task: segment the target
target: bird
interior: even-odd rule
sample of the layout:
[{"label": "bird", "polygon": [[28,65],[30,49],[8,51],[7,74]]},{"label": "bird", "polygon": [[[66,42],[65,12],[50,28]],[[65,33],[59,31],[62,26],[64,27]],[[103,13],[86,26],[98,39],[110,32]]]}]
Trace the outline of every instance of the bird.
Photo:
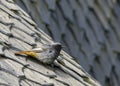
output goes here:
[{"label": "bird", "polygon": [[24,55],[32,57],[36,59],[45,64],[52,64],[57,58],[60,54],[60,52],[62,48],[62,47],[61,43],[59,43],[55,42],[57,43],[47,44],[42,44],[40,47],[29,50],[23,51],[15,52],[15,55]]}]

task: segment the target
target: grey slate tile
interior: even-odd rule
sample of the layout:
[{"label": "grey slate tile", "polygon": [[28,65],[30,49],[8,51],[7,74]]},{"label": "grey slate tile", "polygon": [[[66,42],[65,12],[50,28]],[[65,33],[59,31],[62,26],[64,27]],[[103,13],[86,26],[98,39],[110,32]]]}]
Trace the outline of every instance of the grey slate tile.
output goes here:
[{"label": "grey slate tile", "polygon": [[8,34],[10,34],[10,30],[9,28],[8,30],[9,26],[4,25],[0,23],[1,28],[0,26],[0,32],[7,35]]},{"label": "grey slate tile", "polygon": [[120,39],[120,32],[119,34],[120,30],[119,27],[120,27],[119,23],[117,22],[119,22],[116,17],[112,17],[110,21],[110,23],[113,28],[112,29],[114,28],[116,35],[118,39],[119,41]]},{"label": "grey slate tile", "polygon": [[106,19],[107,18],[110,18],[111,12],[111,10],[108,6],[107,0],[99,0],[97,1],[101,8],[105,14]]},{"label": "grey slate tile", "polygon": [[90,8],[93,8],[95,3],[94,4],[95,0],[90,0],[92,1],[86,0],[86,2]]},{"label": "grey slate tile", "polygon": [[[105,75],[103,70],[101,66],[101,64],[100,64],[95,61],[92,63],[94,63],[94,67],[93,68],[95,76],[96,74],[95,78],[100,81],[100,82],[104,84],[105,79],[104,81],[105,77]],[[100,59],[100,58],[99,57],[99,59]],[[96,70],[96,71],[95,72],[95,70]]]},{"label": "grey slate tile", "polygon": [[17,19],[18,20],[20,20],[20,17],[16,15],[15,14],[15,13],[11,11],[6,7],[2,5],[0,5],[0,9],[8,15],[10,16],[8,17],[13,17]]},{"label": "grey slate tile", "polygon": [[21,50],[26,50],[24,49],[28,50],[26,49],[31,49],[32,47],[24,42],[19,40],[20,39],[10,38],[9,39],[9,43],[10,43],[12,47],[17,48],[15,49],[16,51]]},{"label": "grey slate tile", "polygon": [[87,25],[86,20],[84,13],[83,14],[82,9],[79,5],[78,7],[77,5],[75,13],[76,21],[79,27],[80,28],[84,29],[85,27],[90,28],[86,25],[86,23]]},{"label": "grey slate tile", "polygon": [[53,83],[50,79],[34,71],[27,69],[26,70],[25,68],[24,73],[27,79],[30,79],[31,81],[39,83],[41,85],[42,84]]},{"label": "grey slate tile", "polygon": [[120,51],[120,47],[119,42],[117,38],[117,36],[113,30],[112,27],[108,33],[106,33],[106,34],[108,41],[109,42],[111,47],[113,50],[114,51]]},{"label": "grey slate tile", "polygon": [[8,41],[8,36],[4,34],[0,33],[0,41],[4,46],[4,43],[8,43],[8,42],[7,39]]},{"label": "grey slate tile", "polygon": [[95,33],[96,41],[97,39],[99,43],[104,44],[105,42],[105,37],[104,32],[102,28],[100,23],[98,21],[94,14],[92,12],[89,12],[88,16],[87,14],[87,18],[89,19],[90,26],[91,24],[91,29],[93,29],[93,32]]},{"label": "grey slate tile", "polygon": [[[82,62],[86,62],[87,61],[87,63],[85,64],[92,65],[93,64],[93,61],[95,56],[94,56],[94,53],[92,52],[92,47],[89,45],[89,43],[87,42],[87,40],[85,40],[85,38],[83,38],[81,41],[83,42],[81,42],[81,49],[85,55],[84,57],[87,60]],[[88,70],[89,68],[87,68]],[[86,69],[86,66],[85,66]],[[89,66],[88,67],[89,67]]]},{"label": "grey slate tile", "polygon": [[[69,31],[69,27],[68,29],[67,27],[65,31],[67,32],[67,35],[65,35],[65,39],[69,47],[72,47],[70,50],[73,55],[77,57],[78,56],[79,48],[79,47],[75,41],[75,40],[72,35],[72,32]],[[75,51],[77,53],[72,53],[72,51]],[[73,45],[75,46],[72,46]]]},{"label": "grey slate tile", "polygon": [[26,62],[28,65],[29,63],[28,69],[34,70],[35,71],[39,73],[44,76],[49,77],[53,77],[51,76],[56,77],[57,76],[55,72],[51,70],[55,69],[53,68],[52,67],[50,71],[46,66],[42,64],[38,61],[32,61],[28,59]]},{"label": "grey slate tile", "polygon": [[55,5],[56,1],[57,0],[45,0],[46,4],[47,2],[48,8],[49,9],[54,11],[56,8],[56,3]]},{"label": "grey slate tile", "polygon": [[[79,8],[76,14],[78,14],[75,16],[84,16],[82,17],[78,17],[78,21],[79,27],[83,29],[84,32],[85,30],[86,36],[87,37],[89,41],[91,46],[92,46],[93,50],[93,51],[95,54],[99,54],[98,51],[99,53],[99,49],[100,47],[96,41],[96,39],[92,30],[88,28],[90,28],[91,27],[87,24],[86,19],[83,13],[80,12],[80,10]],[[95,48],[95,46],[96,46],[96,47]]]},{"label": "grey slate tile", "polygon": [[[16,38],[29,44],[35,44],[35,42],[31,36],[27,34],[26,34],[22,31],[19,30],[15,28],[12,28],[11,32],[15,38]],[[23,40],[23,38],[24,38],[24,39]]]},{"label": "grey slate tile", "polygon": [[[56,21],[51,18],[50,19],[50,26],[46,27],[49,29],[52,28],[51,32],[52,34],[53,39],[59,42],[60,42],[60,37],[61,39],[60,32],[61,32],[58,26],[56,25]],[[57,28],[57,29],[56,30],[56,28]]]},{"label": "grey slate tile", "polygon": [[110,75],[112,67],[113,66],[111,62],[110,63],[110,59],[105,50],[102,50],[100,56],[101,67],[102,67],[106,77],[112,76]]},{"label": "grey slate tile", "polygon": [[4,86],[9,86],[9,85],[5,80],[1,79],[0,80],[0,85],[2,86],[6,85]]},{"label": "grey slate tile", "polygon": [[61,33],[60,31],[59,34],[64,34],[66,27],[66,25],[67,23],[62,15],[62,14],[59,9],[60,8],[56,7],[56,10],[54,14],[51,14],[52,17],[50,18],[55,20],[53,21],[55,21],[57,26],[58,26],[58,31],[60,28]]},{"label": "grey slate tile", "polygon": [[[79,81],[75,82],[76,80],[74,78],[70,78],[68,74],[66,76],[66,73],[61,74],[61,70],[57,70],[54,72],[58,72],[56,73],[60,76],[56,77],[57,82],[58,81],[60,81],[65,83],[63,86],[66,84],[67,85],[75,86],[73,85],[75,84],[77,85],[80,86],[78,85],[82,86],[84,85],[78,82]],[[72,81],[74,83],[69,82]],[[66,82],[64,81],[67,80]],[[63,77],[65,78],[62,78]]]},{"label": "grey slate tile", "polygon": [[22,80],[20,83],[21,86],[30,86],[30,84],[26,81],[28,80],[24,81]]},{"label": "grey slate tile", "polygon": [[[120,57],[118,57],[117,59],[116,57],[116,62],[114,68],[115,69],[110,71],[114,71],[113,72],[116,76],[117,74],[116,78],[119,79],[120,75],[119,72],[120,74],[120,69],[119,64],[120,66],[120,60],[119,59]],[[119,80],[116,82],[120,83]]]},{"label": "grey slate tile", "polygon": [[[6,81],[9,86],[19,86],[18,78],[10,74],[3,71],[0,71],[0,75],[2,80]],[[11,79],[10,80],[10,78],[11,78]]]},{"label": "grey slate tile", "polygon": [[86,16],[88,13],[88,6],[86,2],[86,0],[78,0],[78,3],[80,3],[80,7],[81,6],[84,13]]},{"label": "grey slate tile", "polygon": [[120,7],[118,3],[115,3],[113,9],[115,11],[112,11],[116,14],[114,15],[118,18],[115,20],[119,20],[120,22],[120,15],[119,17]]},{"label": "grey slate tile", "polygon": [[40,12],[39,12],[41,16],[41,18],[43,22],[44,23],[49,25],[50,21],[49,19],[50,17],[50,12],[48,11],[47,4],[45,3],[41,0],[40,0],[38,4],[39,4],[40,7],[37,8],[40,8]]},{"label": "grey slate tile", "polygon": [[4,53],[2,49],[3,49],[3,47],[0,42],[0,55],[4,55]]},{"label": "grey slate tile", "polygon": [[[112,49],[109,43],[108,43],[108,41],[106,41],[106,49],[110,59],[110,61],[113,66],[115,63],[116,54],[114,52],[112,52]],[[107,39],[106,39],[107,40]],[[114,58],[113,58],[114,57]]]},{"label": "grey slate tile", "polygon": [[18,77],[24,75],[22,71],[22,68],[23,66],[19,64],[18,63],[7,59],[3,59],[0,63],[0,68],[2,71],[6,71],[5,72],[10,74],[16,77]]},{"label": "grey slate tile", "polygon": [[77,0],[69,0],[70,6],[74,9],[72,10],[77,10],[75,9],[79,6],[77,2],[75,1]]},{"label": "grey slate tile", "polygon": [[94,5],[94,10],[101,23],[105,30],[105,31],[109,31],[110,26],[108,25],[107,18],[106,18],[104,13],[103,13],[101,9],[99,9],[99,6],[95,4]]},{"label": "grey slate tile", "polygon": [[71,22],[73,21],[73,10],[69,4],[68,4],[66,0],[59,0],[61,1],[57,3],[60,4],[60,8],[61,12],[65,18],[67,20]]}]

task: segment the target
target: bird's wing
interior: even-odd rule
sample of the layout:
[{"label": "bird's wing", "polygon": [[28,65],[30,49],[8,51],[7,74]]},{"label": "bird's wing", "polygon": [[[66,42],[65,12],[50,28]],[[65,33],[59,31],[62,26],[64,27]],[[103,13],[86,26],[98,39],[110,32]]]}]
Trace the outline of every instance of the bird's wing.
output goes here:
[{"label": "bird's wing", "polygon": [[44,48],[35,48],[31,50],[35,52],[37,53],[40,53],[46,51],[46,49]]}]

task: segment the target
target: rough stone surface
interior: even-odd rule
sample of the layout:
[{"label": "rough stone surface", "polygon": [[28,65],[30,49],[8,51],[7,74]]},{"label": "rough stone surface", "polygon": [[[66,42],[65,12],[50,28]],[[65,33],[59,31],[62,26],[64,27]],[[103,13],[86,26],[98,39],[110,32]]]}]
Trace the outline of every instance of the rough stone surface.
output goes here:
[{"label": "rough stone surface", "polygon": [[67,52],[74,57],[75,57],[82,67],[84,67],[86,71],[90,73],[95,78],[100,81],[100,83],[104,86],[119,86],[120,84],[120,76],[119,72],[120,68],[119,66],[120,62],[120,23],[119,25],[120,19],[120,1],[118,0],[27,0],[29,1],[23,0],[16,0],[17,3],[25,10],[26,10],[37,24],[43,30],[52,37],[55,41],[59,41],[63,43]]},{"label": "rough stone surface", "polygon": [[[84,71],[79,64],[74,61],[73,58],[63,51],[61,53],[62,55],[54,62],[54,66],[49,65],[45,65],[36,60],[37,59],[30,58],[23,56],[16,56],[14,53],[21,50],[28,50],[33,48],[34,47],[38,47],[42,44],[49,43],[53,43],[52,38],[47,35],[39,28],[37,26],[31,19],[29,15],[27,14],[18,6],[11,0],[0,0],[0,86],[100,86],[100,84]],[[48,5],[52,8],[50,9],[54,9],[54,6]],[[43,20],[48,22],[48,18],[47,18]],[[43,13],[43,17],[45,15],[44,11]],[[54,2],[51,2],[51,4],[54,4]],[[42,9],[46,12],[48,11],[46,10]],[[22,0],[18,0],[20,1]]]}]

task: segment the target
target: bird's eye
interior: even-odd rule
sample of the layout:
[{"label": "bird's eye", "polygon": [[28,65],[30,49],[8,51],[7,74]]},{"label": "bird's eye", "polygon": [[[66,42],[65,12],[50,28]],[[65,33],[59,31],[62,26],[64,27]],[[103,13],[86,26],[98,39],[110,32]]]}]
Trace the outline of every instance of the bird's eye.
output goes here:
[{"label": "bird's eye", "polygon": [[53,52],[51,51],[50,49],[49,53]]}]

